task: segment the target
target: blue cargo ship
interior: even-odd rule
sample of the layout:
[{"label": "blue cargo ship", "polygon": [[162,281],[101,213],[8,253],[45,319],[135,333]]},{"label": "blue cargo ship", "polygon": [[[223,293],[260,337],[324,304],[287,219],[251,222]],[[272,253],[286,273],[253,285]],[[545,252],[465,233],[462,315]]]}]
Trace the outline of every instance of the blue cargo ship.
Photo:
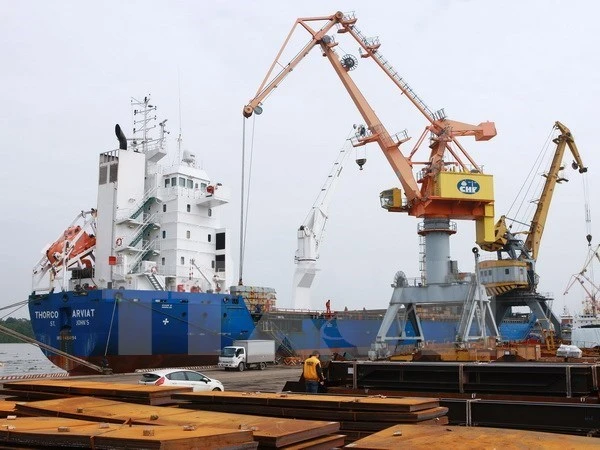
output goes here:
[{"label": "blue cargo ship", "polygon": [[[160,136],[154,140],[148,131],[155,107],[145,97],[142,101],[132,100],[136,125],[133,138],[127,139],[117,124],[116,131],[120,148],[99,154],[97,207],[79,213],[57,240],[48,246],[33,271],[33,291],[28,305],[35,338],[44,345],[43,351],[54,364],[72,373],[82,373],[90,370],[81,360],[119,372],[130,372],[136,369],[176,366],[196,366],[216,363],[221,348],[239,339],[275,339],[279,357],[304,355],[317,348],[324,355],[347,353],[356,357],[366,356],[378,332],[385,310],[329,311],[290,310],[277,308],[274,289],[232,285],[232,265],[228,230],[220,224],[220,208],[228,203],[230,194],[226,186],[209,177],[205,171],[197,166],[194,153],[179,149],[176,158],[167,158],[165,120],[159,124]],[[423,315],[422,328],[428,340],[435,342],[454,342],[460,309],[448,313]],[[409,324],[405,331],[408,338],[416,334]],[[398,333],[398,324],[392,326],[391,333]],[[169,159],[175,163],[160,164]]]}]

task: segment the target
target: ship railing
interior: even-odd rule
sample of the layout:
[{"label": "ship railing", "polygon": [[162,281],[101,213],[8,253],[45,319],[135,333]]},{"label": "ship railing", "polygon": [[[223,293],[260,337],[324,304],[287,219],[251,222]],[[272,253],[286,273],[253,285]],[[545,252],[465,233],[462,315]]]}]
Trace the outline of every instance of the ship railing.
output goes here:
[{"label": "ship railing", "polygon": [[301,314],[309,316],[314,319],[323,318],[343,320],[361,320],[365,319],[378,320],[382,320],[386,311],[385,309],[369,310],[365,309],[361,310],[333,310],[329,313],[325,310],[302,309],[284,308],[279,308],[279,307],[271,311],[274,314],[280,313]]},{"label": "ship railing", "polygon": [[300,313],[311,314],[313,313],[318,314],[324,312],[323,310],[304,309],[302,308],[297,309],[291,308],[277,308],[277,312],[281,312]]},{"label": "ship railing", "polygon": [[412,287],[419,287],[426,286],[426,283],[424,279],[420,277],[412,277],[406,279],[407,281],[407,286]]},{"label": "ship railing", "polygon": [[[136,152],[140,152],[149,153],[155,150],[165,150],[165,140],[162,135],[157,138],[153,138],[149,136],[145,139],[140,136],[136,136],[136,133],[140,133],[144,130],[140,127],[136,132],[134,129],[134,137],[130,141],[130,149]],[[151,126],[145,129],[147,131],[156,127],[155,126]]]},{"label": "ship railing", "polygon": [[147,255],[157,249],[157,239],[146,242],[140,252],[130,261],[128,261],[128,264],[124,271],[129,274],[136,273],[140,270],[141,263]]},{"label": "ship railing", "polygon": [[[184,266],[173,264],[168,264],[162,265],[159,261],[156,265],[156,274],[166,278],[168,277],[177,278],[182,278],[189,279],[189,266]],[[213,288],[203,276],[197,274],[197,270],[194,270],[195,273],[191,281],[196,281],[196,285],[200,286],[201,292],[207,292],[208,290]],[[160,250],[161,244],[161,240],[157,240],[156,250]],[[208,272],[207,277],[212,279],[212,274],[211,269],[206,268]],[[224,271],[219,273],[224,275]],[[226,291],[222,291],[223,294]]]},{"label": "ship railing", "polygon": [[168,199],[177,197],[182,198],[186,197],[192,200],[196,201],[206,196],[206,188],[191,188],[180,186],[160,187],[157,196],[162,199]]}]

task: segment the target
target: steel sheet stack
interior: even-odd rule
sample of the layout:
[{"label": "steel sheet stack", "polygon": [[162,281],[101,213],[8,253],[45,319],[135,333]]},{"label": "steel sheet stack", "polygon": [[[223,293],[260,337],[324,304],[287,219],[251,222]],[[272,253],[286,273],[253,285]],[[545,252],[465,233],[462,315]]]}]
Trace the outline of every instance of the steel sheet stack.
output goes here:
[{"label": "steel sheet stack", "polygon": [[423,424],[447,424],[447,408],[440,406],[437,398],[389,398],[381,396],[363,397],[353,396],[296,394],[284,393],[196,392],[190,393],[173,394],[174,398],[186,401],[185,408],[212,411],[247,414],[256,414],[281,418],[299,419],[332,420],[340,423],[340,432],[347,436],[346,443],[400,423]]}]

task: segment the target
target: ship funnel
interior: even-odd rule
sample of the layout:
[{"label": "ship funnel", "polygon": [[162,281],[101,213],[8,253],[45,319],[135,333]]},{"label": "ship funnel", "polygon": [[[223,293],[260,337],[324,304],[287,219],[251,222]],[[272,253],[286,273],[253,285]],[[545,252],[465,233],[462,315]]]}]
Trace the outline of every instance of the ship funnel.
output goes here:
[{"label": "ship funnel", "polygon": [[119,149],[123,150],[127,150],[127,140],[119,124],[115,124],[115,133],[119,142]]}]

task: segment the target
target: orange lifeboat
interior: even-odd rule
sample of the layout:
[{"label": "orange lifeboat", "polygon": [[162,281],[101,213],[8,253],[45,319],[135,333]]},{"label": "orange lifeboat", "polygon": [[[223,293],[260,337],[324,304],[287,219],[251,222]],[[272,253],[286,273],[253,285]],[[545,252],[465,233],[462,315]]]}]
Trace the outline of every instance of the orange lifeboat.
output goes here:
[{"label": "orange lifeboat", "polygon": [[89,235],[86,231],[81,232],[81,226],[73,226],[68,228],[58,240],[52,244],[46,252],[46,256],[51,264],[56,265],[62,265],[61,257],[65,248],[65,243],[73,247],[71,249],[67,248],[68,259],[72,259],[86,252],[96,244],[96,237],[93,235]]}]

